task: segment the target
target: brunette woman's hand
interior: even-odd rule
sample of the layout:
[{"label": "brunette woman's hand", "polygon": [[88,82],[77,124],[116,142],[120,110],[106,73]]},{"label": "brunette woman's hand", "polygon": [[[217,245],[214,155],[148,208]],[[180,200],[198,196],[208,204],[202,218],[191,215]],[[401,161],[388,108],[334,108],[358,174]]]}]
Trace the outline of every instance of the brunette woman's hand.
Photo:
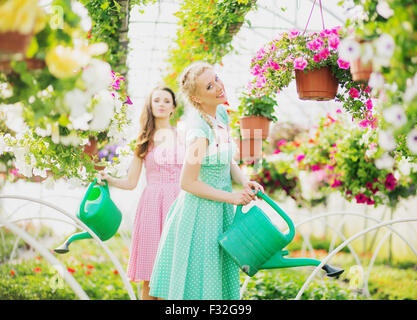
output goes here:
[{"label": "brunette woman's hand", "polygon": [[111,178],[106,172],[102,171],[100,171],[99,174],[99,179],[97,179],[97,183],[100,185],[105,185],[104,179],[105,180],[106,180],[108,184],[110,184],[110,180]]}]

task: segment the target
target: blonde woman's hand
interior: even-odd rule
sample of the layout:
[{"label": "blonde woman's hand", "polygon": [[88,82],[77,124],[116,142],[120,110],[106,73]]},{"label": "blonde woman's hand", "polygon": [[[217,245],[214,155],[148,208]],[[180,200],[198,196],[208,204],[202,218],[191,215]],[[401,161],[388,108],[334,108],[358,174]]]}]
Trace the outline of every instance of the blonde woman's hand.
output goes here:
[{"label": "blonde woman's hand", "polygon": [[234,192],[232,193],[231,202],[232,204],[237,205],[246,205],[250,203],[255,197],[255,195],[251,190],[245,189],[240,191]]}]

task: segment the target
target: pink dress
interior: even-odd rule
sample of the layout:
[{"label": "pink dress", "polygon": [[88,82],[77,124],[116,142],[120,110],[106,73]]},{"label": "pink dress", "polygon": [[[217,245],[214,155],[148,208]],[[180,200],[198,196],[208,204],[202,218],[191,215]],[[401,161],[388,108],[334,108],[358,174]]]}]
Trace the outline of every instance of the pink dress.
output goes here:
[{"label": "pink dress", "polygon": [[178,147],[167,148],[162,146],[151,147],[145,158],[144,163],[146,170],[146,176],[147,184],[142,193],[138,206],[134,222],[132,237],[130,254],[127,271],[127,275],[130,280],[136,282],[144,280],[149,281],[150,279],[157,250],[165,218],[170,208],[180,191],[180,175],[184,158],[185,150],[185,145],[179,142]]}]

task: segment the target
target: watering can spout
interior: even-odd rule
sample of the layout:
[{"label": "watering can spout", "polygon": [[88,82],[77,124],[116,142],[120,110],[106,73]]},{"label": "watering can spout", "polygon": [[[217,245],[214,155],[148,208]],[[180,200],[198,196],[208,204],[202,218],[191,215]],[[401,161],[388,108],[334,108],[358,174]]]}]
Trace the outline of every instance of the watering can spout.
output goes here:
[{"label": "watering can spout", "polygon": [[82,233],[77,233],[71,236],[60,246],[54,249],[55,252],[58,253],[63,254],[69,252],[69,246],[72,242],[77,240],[88,239],[92,238],[92,236],[87,232],[80,232]]},{"label": "watering can spout", "polygon": [[[282,256],[288,255],[288,250],[284,250],[277,253],[268,260],[261,268],[262,269],[288,268],[306,266],[318,266],[322,263],[318,260],[310,258],[285,258]],[[326,263],[322,268],[326,273],[327,276],[332,277],[336,277],[345,271],[344,270],[330,265]]]}]

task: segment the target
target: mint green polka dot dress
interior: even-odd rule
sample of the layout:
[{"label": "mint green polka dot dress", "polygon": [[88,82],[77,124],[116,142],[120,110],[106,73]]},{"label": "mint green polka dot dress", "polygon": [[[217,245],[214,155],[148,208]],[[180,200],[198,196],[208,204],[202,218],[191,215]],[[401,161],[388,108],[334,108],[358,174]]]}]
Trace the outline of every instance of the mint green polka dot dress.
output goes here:
[{"label": "mint green polka dot dress", "polygon": [[[218,239],[230,226],[234,217],[234,205],[201,198],[182,190],[168,212],[162,233],[150,281],[150,295],[171,300],[238,300],[240,287],[239,278],[239,268],[226,252],[218,245]],[[200,171],[199,179],[212,187],[232,192],[230,165],[236,146],[232,143],[228,143],[218,152],[210,152],[204,157]],[[187,132],[187,143],[191,142],[196,137],[206,137],[209,141],[209,150],[216,144],[213,131],[207,122],[198,115],[194,129]],[[223,106],[219,105],[217,109],[216,118],[228,125],[228,115]]]}]

